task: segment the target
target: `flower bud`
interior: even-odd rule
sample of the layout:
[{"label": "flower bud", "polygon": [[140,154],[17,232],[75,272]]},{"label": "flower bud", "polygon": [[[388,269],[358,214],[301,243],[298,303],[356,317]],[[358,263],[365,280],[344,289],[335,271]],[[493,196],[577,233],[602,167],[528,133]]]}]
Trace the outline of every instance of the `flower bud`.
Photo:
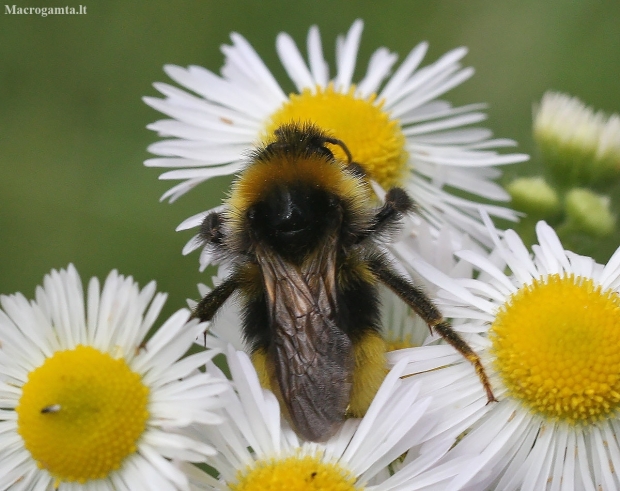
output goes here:
[{"label": "flower bud", "polygon": [[614,231],[615,225],[615,218],[611,212],[610,207],[610,197],[598,195],[589,190],[585,189],[576,188],[571,190],[566,194],[565,203],[565,207],[566,213],[571,225],[575,229],[593,237],[602,237],[610,235]]},{"label": "flower bud", "polygon": [[529,215],[538,219],[551,217],[560,211],[560,200],[555,189],[550,186],[541,176],[535,177],[524,177],[515,179],[507,186],[507,190],[512,199],[512,204],[515,209],[526,212]]}]

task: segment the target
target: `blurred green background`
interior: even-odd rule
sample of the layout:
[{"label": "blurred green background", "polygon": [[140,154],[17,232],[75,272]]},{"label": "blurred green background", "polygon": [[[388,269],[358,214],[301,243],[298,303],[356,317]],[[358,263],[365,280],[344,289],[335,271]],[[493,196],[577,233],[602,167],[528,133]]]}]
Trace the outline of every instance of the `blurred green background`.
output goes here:
[{"label": "blurred green background", "polygon": [[[218,204],[230,179],[220,179],[197,189],[171,205],[157,200],[172,183],[158,181],[159,170],[143,168],[147,146],[158,138],[144,126],[163,117],[140,101],[143,95],[158,95],[151,85],[155,81],[169,81],[161,69],[165,63],[202,65],[218,73],[224,59],[218,47],[227,42],[230,30],[240,32],[250,41],[287,90],[292,88],[277,60],[274,47],[276,33],[286,29],[303,47],[309,25],[319,24],[326,53],[332,61],[336,34],[346,32],[355,18],[366,20],[357,75],[364,74],[370,53],[383,45],[403,56],[422,39],[430,42],[427,64],[455,46],[465,45],[471,49],[464,62],[477,68],[476,76],[446,96],[455,104],[488,102],[489,126],[498,136],[516,139],[520,144],[518,151],[532,153],[531,108],[548,88],[574,94],[597,109],[620,113],[620,1],[534,0],[347,1],[165,1],[135,2],[79,0],[87,7],[87,16],[1,15],[0,29],[0,293],[21,291],[30,298],[45,273],[73,262],[84,278],[96,275],[103,277],[114,267],[143,283],[156,278],[160,289],[169,292],[168,313],[184,305],[186,297],[197,297],[196,282],[209,280],[207,275],[198,273],[198,253],[183,257],[180,250],[193,233],[173,231],[183,219]],[[506,168],[507,177],[534,172],[535,161],[520,168]],[[31,1],[15,3],[20,7],[62,6],[56,3]]]}]

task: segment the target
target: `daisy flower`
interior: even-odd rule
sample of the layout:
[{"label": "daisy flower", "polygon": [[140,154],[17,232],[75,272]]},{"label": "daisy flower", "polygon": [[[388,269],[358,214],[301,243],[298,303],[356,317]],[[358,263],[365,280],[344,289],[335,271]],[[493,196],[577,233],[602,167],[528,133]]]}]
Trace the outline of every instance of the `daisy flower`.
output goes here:
[{"label": "daisy flower", "polygon": [[[346,491],[413,490],[434,488],[451,478],[468,460],[461,457],[435,468],[434,466],[447,450],[447,445],[423,446],[421,452],[411,452],[391,475],[386,469],[396,459],[411,448],[424,442],[429,431],[437,422],[426,415],[431,399],[419,397],[419,386],[400,378],[405,363],[399,364],[387,377],[364,419],[349,419],[337,434],[324,443],[302,442],[281,417],[278,401],[271,391],[261,389],[257,375],[247,355],[230,347],[227,358],[235,388],[223,395],[226,416],[224,424],[204,429],[205,440],[211,442],[219,452],[207,461],[219,474],[217,478],[212,477],[193,466],[184,463],[195,490],[268,491],[333,490]],[[207,370],[223,379],[223,375],[211,364]]]},{"label": "daisy flower", "polygon": [[216,424],[222,419],[215,413],[220,403],[216,396],[228,388],[225,382],[197,370],[211,359],[215,352],[202,352],[181,359],[204,326],[194,321],[188,323],[189,311],[182,309],[169,318],[147,342],[145,337],[154,324],[166,298],[165,294],[156,294],[154,281],[140,290],[132,278],[111,272],[102,289],[97,278],[91,279],[85,299],[82,283],[75,268],[71,266],[66,270],[52,271],[36,291],[36,300],[29,301],[21,294],[0,297],[0,489],[23,490],[105,490],[188,489],[188,479],[169,459],[199,462],[214,454],[213,447],[175,431],[193,423]]},{"label": "daisy flower", "polygon": [[[514,211],[502,207],[480,203],[452,194],[453,188],[483,199],[505,201],[510,197],[494,180],[501,174],[497,166],[528,160],[524,154],[499,154],[495,149],[514,145],[511,140],[491,138],[490,130],[471,126],[485,119],[484,105],[476,104],[456,107],[438,98],[473,75],[473,68],[463,68],[459,63],[468,50],[461,48],[450,51],[432,64],[419,68],[429,45],[423,42],[412,50],[390,77],[398,56],[385,48],[378,48],[371,57],[364,78],[353,82],[363,23],[358,19],[345,36],[339,36],[336,45],[336,71],[331,78],[317,26],[310,27],[307,40],[308,58],[306,62],[291,37],[284,32],[277,36],[276,46],[279,58],[297,90],[287,95],[246,39],[236,33],[231,34],[232,45],[222,46],[225,61],[221,77],[202,67],[165,66],[166,73],[187,91],[160,82],[154,85],[166,98],[145,97],[147,104],[172,118],[153,123],[148,127],[166,139],[150,146],[149,151],[161,157],[145,161],[146,166],[172,169],[159,177],[183,181],[166,192],[162,198],[172,201],[211,177],[238,173],[243,167],[248,148],[272,138],[274,130],[285,123],[310,121],[346,143],[354,160],[363,166],[369,177],[385,189],[398,185],[406,188],[418,203],[420,215],[434,227],[446,222],[482,241],[489,241],[478,216],[478,207],[482,205],[489,214],[511,220],[517,219]],[[184,221],[178,229],[190,228],[199,225],[205,212]],[[335,146],[331,149],[338,158],[346,159],[343,150]],[[193,240],[183,252],[198,248],[200,244]]]},{"label": "daisy flower", "polygon": [[[554,231],[543,221],[536,226],[538,241],[531,256],[515,232],[508,230],[501,240],[494,229],[491,234],[503,263],[499,267],[484,257],[471,251],[462,251],[456,254],[485,275],[487,279],[452,279],[422,263],[415,264],[419,272],[442,288],[439,304],[446,316],[457,320],[454,327],[468,337],[470,344],[477,350],[490,377],[498,402],[484,407],[485,396],[470,366],[453,353],[433,359],[427,347],[417,348],[417,360],[409,365],[407,372],[435,371],[416,376],[424,386],[434,382],[449,389],[451,402],[466,412],[466,419],[452,414],[447,417],[458,425],[453,434],[461,432],[458,442],[448,455],[453,456],[480,454],[446,489],[557,490],[579,490],[620,489],[617,471],[620,467],[620,256],[619,248],[606,265],[597,264],[593,259],[564,250]],[[503,273],[505,265],[511,274]]]}]

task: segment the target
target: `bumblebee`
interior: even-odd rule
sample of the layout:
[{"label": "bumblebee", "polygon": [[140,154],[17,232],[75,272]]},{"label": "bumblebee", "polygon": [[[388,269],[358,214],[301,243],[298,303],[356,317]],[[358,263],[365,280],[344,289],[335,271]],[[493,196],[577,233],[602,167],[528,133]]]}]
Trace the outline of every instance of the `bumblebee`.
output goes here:
[{"label": "bumblebee", "polygon": [[[402,188],[393,188],[387,192],[384,204],[377,208],[372,206],[371,192],[362,167],[353,161],[345,143],[328,135],[314,125],[287,124],[276,130],[273,141],[255,150],[251,155],[247,166],[234,182],[223,212],[207,214],[201,225],[199,239],[234,266],[230,275],[198,303],[192,315],[203,321],[210,321],[230,295],[238,291],[242,301],[243,332],[263,384],[273,390],[297,433],[309,441],[324,441],[336,432],[348,415],[363,416],[385,376],[385,343],[381,336],[378,283],[385,284],[475,366],[490,401],[495,399],[479,358],[443,318],[440,312],[423,292],[395,270],[379,247],[397,226],[403,214],[413,211],[414,203]],[[348,157],[347,164],[334,157],[329,145],[340,147]]]}]

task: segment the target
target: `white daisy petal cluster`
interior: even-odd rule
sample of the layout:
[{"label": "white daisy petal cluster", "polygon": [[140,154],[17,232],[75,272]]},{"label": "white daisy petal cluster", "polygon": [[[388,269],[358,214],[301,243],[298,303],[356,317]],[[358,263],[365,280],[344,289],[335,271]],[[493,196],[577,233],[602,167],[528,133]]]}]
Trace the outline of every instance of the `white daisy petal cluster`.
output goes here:
[{"label": "white daisy petal cluster", "polygon": [[[422,43],[414,48],[390,77],[397,56],[385,48],[379,48],[371,56],[365,76],[357,84],[353,80],[363,25],[358,19],[345,36],[339,36],[336,45],[336,71],[332,77],[324,57],[320,34],[316,25],[309,30],[307,43],[308,57],[306,61],[289,35],[281,32],[276,41],[277,54],[298,92],[287,96],[248,41],[236,33],[231,34],[232,45],[222,46],[225,60],[220,76],[202,67],[165,66],[166,73],[187,91],[162,82],[154,85],[166,98],[145,97],[145,102],[171,118],[153,123],[149,127],[165,139],[150,146],[149,150],[160,157],[145,161],[146,166],[172,169],[162,174],[160,178],[183,181],[165,193],[162,199],[174,200],[202,182],[216,176],[233,174],[243,169],[248,149],[266,140],[279,125],[293,121],[312,121],[345,142],[358,162],[384,187],[403,186],[415,197],[422,217],[437,229],[445,222],[484,243],[489,241],[476,211],[480,205],[491,215],[515,221],[517,215],[510,209],[476,202],[452,194],[452,188],[489,200],[506,201],[510,196],[494,181],[500,174],[498,166],[528,160],[524,154],[499,154],[495,149],[515,145],[511,140],[492,138],[489,130],[472,126],[486,118],[479,103],[456,108],[438,98],[473,75],[472,67],[463,68],[460,63],[466,52],[465,48],[454,49],[432,64],[419,68],[429,45]],[[199,225],[202,214],[180,226],[184,228]],[[200,246],[194,240],[184,253]]]},{"label": "white daisy petal cluster", "polygon": [[[409,380],[400,378],[406,362],[399,363],[386,378],[364,419],[349,419],[338,433],[324,443],[303,442],[292,430],[282,415],[277,399],[270,391],[261,388],[257,375],[248,356],[230,347],[226,356],[235,389],[223,394],[225,422],[219,426],[204,427],[204,439],[213,443],[219,453],[207,461],[218,473],[217,479],[188,464],[182,465],[191,477],[193,490],[283,490],[293,491],[309,489],[370,490],[396,490],[441,489],[468,461],[462,457],[437,465],[450,446],[447,441],[429,446],[428,436],[438,422],[435,416],[429,416],[430,399],[420,397],[420,387]],[[208,372],[224,380],[224,375],[213,365],[209,365]],[[393,462],[409,450],[407,457],[397,463]]]},{"label": "white daisy petal cluster", "polygon": [[[456,253],[458,257],[470,263],[480,274],[477,279],[455,279],[420,261],[415,265],[421,274],[441,288],[438,302],[445,315],[455,319],[454,326],[480,355],[489,374],[498,403],[487,405],[485,395],[470,364],[444,346],[426,346],[409,350],[415,359],[406,369],[425,387],[432,387],[423,393],[445,408],[443,427],[458,439],[448,457],[477,455],[465,472],[460,473],[445,489],[555,490],[618,489],[620,485],[615,469],[620,465],[619,421],[620,397],[620,299],[620,248],[605,266],[593,260],[564,250],[553,229],[541,221],[536,228],[539,244],[532,247],[532,257],[515,233],[509,229],[501,240],[494,229],[490,233],[496,245],[493,258],[501,258],[501,262],[467,250]],[[442,391],[450,393],[441,400]]]},{"label": "white daisy petal cluster", "polygon": [[147,335],[155,323],[167,295],[156,292],[154,281],[141,290],[132,278],[111,272],[102,288],[96,278],[91,279],[85,296],[79,275],[72,265],[66,270],[52,271],[37,290],[35,300],[29,301],[21,294],[0,297],[0,427],[0,488],[16,490],[91,489],[95,490],[188,489],[188,479],[171,460],[201,462],[216,451],[210,444],[177,431],[192,424],[218,424],[222,418],[216,413],[220,405],[217,395],[228,389],[228,383],[198,370],[213,358],[217,351],[203,352],[184,357],[197,335],[205,327],[189,319],[189,310],[180,310],[168,319],[149,340]]},{"label": "white daisy petal cluster", "polygon": [[602,182],[611,178],[617,178],[620,171],[620,118],[618,114],[606,115],[601,111],[596,112],[577,98],[562,93],[549,91],[545,93],[539,105],[534,108],[534,135],[541,148],[544,157],[561,182],[567,181],[581,185]]}]

